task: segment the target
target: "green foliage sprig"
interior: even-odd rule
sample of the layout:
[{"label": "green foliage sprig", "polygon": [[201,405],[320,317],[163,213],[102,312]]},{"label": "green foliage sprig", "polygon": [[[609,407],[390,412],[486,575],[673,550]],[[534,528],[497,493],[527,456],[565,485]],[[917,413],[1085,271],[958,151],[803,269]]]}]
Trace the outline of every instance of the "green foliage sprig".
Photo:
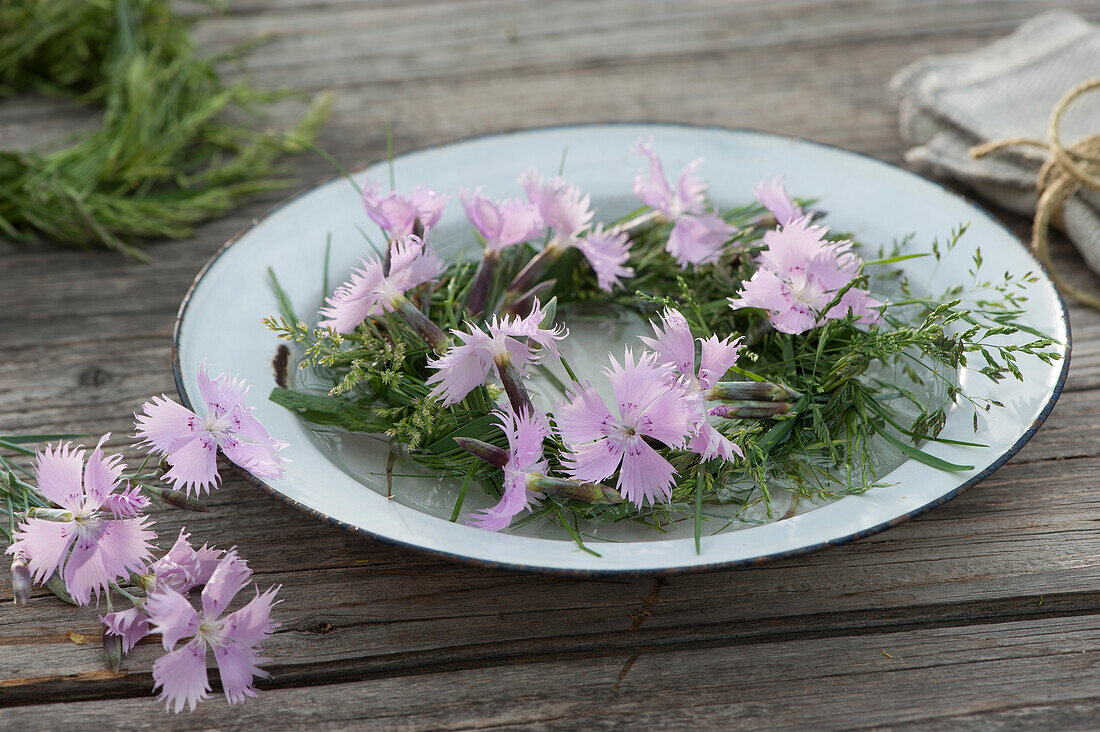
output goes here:
[{"label": "green foliage sprig", "polygon": [[0,98],[30,91],[64,95],[102,110],[102,125],[48,151],[0,150],[0,235],[25,242],[45,239],[80,247],[104,247],[144,260],[139,241],[151,237],[182,238],[190,235],[197,224],[233,209],[251,195],[292,185],[288,171],[276,163],[281,155],[307,150],[327,117],[331,99],[325,93],[314,98],[307,111],[290,133],[256,130],[255,118],[265,104],[292,94],[221,82],[215,66],[220,59],[199,57],[188,20],[173,12],[171,0],[0,0]]}]

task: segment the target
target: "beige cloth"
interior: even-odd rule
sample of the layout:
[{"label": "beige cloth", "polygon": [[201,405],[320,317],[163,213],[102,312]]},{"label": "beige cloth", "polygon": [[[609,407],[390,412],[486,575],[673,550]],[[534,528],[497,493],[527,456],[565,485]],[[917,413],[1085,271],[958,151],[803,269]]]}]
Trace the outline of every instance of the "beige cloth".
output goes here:
[{"label": "beige cloth", "polygon": [[[1028,215],[1034,213],[1037,197],[1035,179],[1048,154],[1043,150],[1019,146],[975,161],[967,152],[975,144],[1008,137],[1046,138],[1047,125],[1053,107],[1075,84],[1100,75],[1100,28],[1067,11],[1053,11],[1033,18],[1010,35],[974,52],[926,57],[901,70],[890,83],[899,100],[902,139],[911,146],[905,158],[914,167],[937,176],[954,179],[1001,206]],[[1100,272],[1100,193],[1083,189],[1064,206],[1064,228],[1091,267]],[[1066,146],[1085,136],[1100,133],[1100,93],[1082,96],[1063,117],[1061,140]]]}]

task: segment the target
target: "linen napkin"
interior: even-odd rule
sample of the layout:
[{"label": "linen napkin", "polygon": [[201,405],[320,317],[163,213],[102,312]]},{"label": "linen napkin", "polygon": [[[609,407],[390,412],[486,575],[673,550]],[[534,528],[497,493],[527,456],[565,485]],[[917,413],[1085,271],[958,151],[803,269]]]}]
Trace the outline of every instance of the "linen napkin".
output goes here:
[{"label": "linen napkin", "polygon": [[[1007,37],[972,52],[924,57],[896,74],[890,85],[899,102],[901,137],[910,146],[905,159],[916,169],[960,182],[986,198],[1010,210],[1031,215],[1037,203],[1036,178],[1049,153],[1038,148],[1016,147],[975,160],[967,153],[973,145],[1007,137],[1029,137],[1045,140],[1051,109],[1074,85],[1100,75],[1100,28],[1067,11],[1052,11],[1033,18]],[[1100,272],[1100,194],[1083,188],[1065,204],[1061,224],[1090,267]],[[1078,98],[1062,120],[1061,139],[1066,146],[1087,135],[1100,133],[1100,92]]]}]

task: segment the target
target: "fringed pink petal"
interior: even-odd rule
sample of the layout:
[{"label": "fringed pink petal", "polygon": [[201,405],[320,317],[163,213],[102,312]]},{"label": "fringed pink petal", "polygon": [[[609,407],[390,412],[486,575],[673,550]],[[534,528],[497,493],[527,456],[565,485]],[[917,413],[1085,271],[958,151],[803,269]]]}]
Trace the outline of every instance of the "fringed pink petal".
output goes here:
[{"label": "fringed pink petal", "polygon": [[150,566],[150,571],[156,576],[156,586],[170,588],[181,594],[185,594],[195,587],[204,584],[208,581],[224,552],[210,548],[206,545],[197,550],[188,542],[189,536],[181,530],[176,542],[168,552]]},{"label": "fringed pink petal", "polygon": [[231,704],[243,703],[246,698],[255,698],[256,692],[254,685],[254,677],[267,678],[271,675],[259,667],[259,664],[269,662],[269,658],[261,657],[257,649],[237,643],[229,643],[214,646],[214,656],[218,666],[220,679],[226,699]]},{"label": "fringed pink petal", "polygon": [[110,432],[102,436],[88,458],[84,471],[85,511],[94,511],[99,509],[118,486],[121,474],[125,469],[121,456],[116,454],[105,458],[102,447],[110,437]]},{"label": "fringed pink petal", "polygon": [[680,375],[695,376],[695,343],[686,319],[680,312],[671,308],[666,308],[660,316],[660,325],[652,322],[650,324],[654,331],[655,338],[643,337],[639,339],[655,354],[657,363],[671,364]]},{"label": "fringed pink petal", "polygon": [[509,478],[505,480],[503,497],[495,506],[472,513],[466,520],[472,526],[491,531],[499,531],[507,527],[515,516],[528,508],[529,498],[525,483],[527,476],[523,473],[508,470]]},{"label": "fringed pink petal", "polygon": [[191,605],[186,596],[166,587],[158,587],[147,599],[143,608],[150,620],[151,632],[161,634],[163,647],[167,650],[172,650],[180,640],[194,636],[198,630],[203,619]]},{"label": "fringed pink petal", "polygon": [[37,456],[35,471],[36,482],[39,490],[45,498],[57,505],[75,512],[81,510],[84,504],[83,473],[85,452],[83,448],[74,449],[71,443],[48,445]]},{"label": "fringed pink petal", "polygon": [[323,328],[329,328],[339,333],[348,333],[353,331],[369,316],[386,312],[392,308],[379,294],[378,290],[383,280],[383,269],[381,261],[376,256],[368,260],[361,260],[362,267],[353,269],[349,279],[335,290],[334,294],[326,299],[326,306],[321,309],[320,313],[323,319],[318,325]]},{"label": "fringed pink petal", "polygon": [[603,438],[609,434],[608,426],[619,422],[613,417],[610,410],[592,385],[587,385],[570,395],[569,399],[560,405],[555,414],[557,428],[566,442],[572,446]]},{"label": "fringed pink petal", "polygon": [[235,595],[245,587],[252,573],[246,563],[238,557],[236,551],[231,549],[222,558],[202,591],[202,599],[203,615],[208,619],[216,618],[225,611]]},{"label": "fringed pink petal", "polygon": [[545,225],[553,229],[555,240],[565,243],[576,237],[588,226],[594,215],[590,205],[590,197],[582,195],[577,187],[569,184],[560,177],[548,180],[534,171],[527,171],[519,178],[531,203],[536,206]]},{"label": "fringed pink petal", "polygon": [[137,643],[151,633],[148,618],[139,608],[134,607],[127,610],[109,613],[100,617],[106,628],[105,632],[121,637],[123,653],[129,653]]},{"label": "fringed pink petal", "polygon": [[786,191],[783,176],[777,176],[770,181],[766,179],[762,180],[753,189],[754,196],[776,219],[780,226],[784,226],[803,216],[803,212],[791,198]]},{"label": "fringed pink petal", "polygon": [[698,379],[700,386],[703,390],[710,389],[714,384],[723,379],[730,369],[738,360],[743,338],[733,339],[731,335],[720,341],[714,334],[705,339],[700,339],[701,348],[700,367],[698,373]]},{"label": "fringed pink petal", "polygon": [[110,583],[144,569],[151,556],[152,547],[149,542],[155,538],[155,533],[148,529],[150,519],[146,517],[141,519],[98,520],[98,524],[92,524],[78,534],[71,553],[62,573],[62,577],[70,593],[79,604],[88,604],[93,594],[97,599],[101,592],[107,591]]},{"label": "fringed pink petal", "polygon": [[633,268],[626,266],[630,252],[629,236],[625,233],[612,230],[604,230],[602,224],[597,224],[594,230],[585,236],[574,240],[573,244],[584,256],[596,274],[598,286],[608,292],[621,285],[621,279],[633,277],[634,273]]},{"label": "fringed pink petal", "polygon": [[659,502],[671,502],[671,485],[676,471],[672,465],[641,438],[635,438],[630,441],[623,455],[618,484],[618,488],[626,498],[640,508],[647,502],[655,506]]},{"label": "fringed pink petal", "polygon": [[7,554],[24,556],[36,582],[42,583],[55,572],[59,572],[70,547],[76,536],[76,525],[72,522],[57,522],[36,518],[23,520],[13,535],[14,542],[5,550]]},{"label": "fringed pink petal", "polygon": [[707,422],[704,412],[697,424],[696,432],[688,443],[688,449],[698,454],[705,460],[721,457],[724,461],[732,461],[735,456],[743,458],[743,453],[740,447],[720,433],[715,427]]},{"label": "fringed pink petal", "polygon": [[208,367],[205,361],[198,366],[196,378],[206,409],[207,414],[217,417],[221,417],[234,410],[244,402],[249,390],[248,385],[242,380],[234,377],[227,372],[223,372],[214,377],[210,377]]},{"label": "fringed pink petal", "polygon": [[152,666],[152,672],[154,683],[154,691],[161,690],[158,700],[166,702],[166,707],[178,714],[185,706],[193,712],[199,702],[209,698],[210,687],[206,666],[204,646],[196,639],[184,646],[157,659]]},{"label": "fringed pink petal", "polygon": [[451,332],[462,342],[458,345],[453,346],[441,356],[429,359],[428,366],[436,371],[427,379],[426,384],[433,386],[430,396],[441,401],[446,407],[462,400],[476,387],[483,384],[493,366],[493,357],[490,347],[492,340],[487,334],[471,325],[471,333],[455,330]]},{"label": "fringed pink petal", "polygon": [[653,149],[651,139],[648,143],[639,139],[630,152],[645,156],[649,163],[649,172],[639,171],[635,176],[633,186],[634,195],[644,204],[659,211],[667,217],[671,216],[673,205],[673,194],[663,170],[663,165]]},{"label": "fringed pink petal", "polygon": [[171,470],[163,475],[163,480],[170,483],[176,490],[182,490],[188,494],[206,492],[215,487],[220,480],[217,470],[217,444],[213,437],[204,432],[187,442],[178,446],[166,458]]},{"label": "fringed pink petal", "polygon": [[178,445],[193,438],[197,432],[201,421],[195,413],[163,395],[154,397],[142,406],[142,412],[135,414],[135,425],[136,437],[140,439],[138,446],[163,456],[175,449]]},{"label": "fringed pink petal", "polygon": [[134,518],[150,507],[151,503],[146,496],[142,494],[140,486],[135,485],[127,490],[110,494],[102,504],[102,508],[117,518]]},{"label": "fringed pink petal", "polygon": [[617,439],[603,438],[596,441],[582,444],[569,445],[570,452],[561,455],[563,469],[570,478],[582,481],[599,482],[611,476],[618,467],[623,455],[623,447]]},{"label": "fringed pink petal", "polygon": [[667,242],[666,249],[682,268],[703,266],[717,261],[731,237],[737,231],[736,227],[729,225],[716,212],[697,216],[683,216],[677,219]]},{"label": "fringed pink petal", "polygon": [[243,607],[226,617],[222,625],[222,635],[227,639],[244,646],[256,646],[278,628],[280,624],[271,620],[271,612],[274,606],[280,602],[274,599],[281,587],[273,586],[262,593],[257,592],[256,596]]}]

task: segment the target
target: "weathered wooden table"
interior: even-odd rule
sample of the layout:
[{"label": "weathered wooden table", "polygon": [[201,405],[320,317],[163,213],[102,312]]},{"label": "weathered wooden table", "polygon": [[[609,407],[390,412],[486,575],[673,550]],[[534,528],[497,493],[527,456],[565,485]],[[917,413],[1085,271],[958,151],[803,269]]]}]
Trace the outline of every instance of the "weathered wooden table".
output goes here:
[{"label": "weathered wooden table", "polygon": [[[263,584],[282,583],[281,629],[268,644],[273,677],[257,700],[232,708],[216,697],[192,714],[167,717],[150,695],[154,644],[136,647],[120,676],[104,670],[95,613],[71,608],[38,589],[28,608],[0,608],[0,729],[211,727],[599,727],[616,725],[758,727],[1093,727],[1100,723],[1100,440],[1100,314],[1071,306],[1075,347],[1068,387],[1045,429],[999,473],[939,510],[857,544],[756,568],[663,579],[566,580],[457,566],[371,543],[311,520],[231,476],[212,498],[206,516],[173,511],[157,516],[163,540],[185,522],[198,538],[242,548]],[[1057,2],[760,0],[740,2],[431,1],[240,0],[227,15],[201,20],[196,32],[213,49],[266,32],[273,40],[248,57],[245,71],[261,84],[337,90],[336,114],[320,143],[347,165],[364,163],[384,155],[384,122],[392,119],[399,151],[479,133],[568,121],[667,120],[759,128],[816,139],[896,162],[903,156],[886,81],[895,70],[920,56],[981,46],[1049,5],[1070,6],[1099,21],[1097,0]],[[155,245],[151,266],[127,262],[109,254],[0,245],[0,431],[131,431],[131,414],[148,395],[173,390],[168,361],[173,317],[188,283],[220,244],[272,204],[271,198],[203,228],[193,240]],[[73,128],[83,118],[62,102],[34,99],[0,105],[0,148],[38,141]],[[1064,242],[1058,260],[1079,286],[1100,286]],[[298,163],[308,184],[331,174],[317,159]],[[0,596],[11,596],[7,572],[1,572]],[[69,641],[67,630],[89,636],[84,646]],[[1023,235],[1026,221],[1005,217]]]}]

